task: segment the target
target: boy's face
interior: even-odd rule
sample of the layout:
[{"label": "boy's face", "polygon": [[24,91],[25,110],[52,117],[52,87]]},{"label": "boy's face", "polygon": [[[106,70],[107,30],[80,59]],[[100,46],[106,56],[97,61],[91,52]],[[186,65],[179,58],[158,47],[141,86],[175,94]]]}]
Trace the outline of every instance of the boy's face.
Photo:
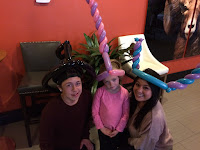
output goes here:
[{"label": "boy's face", "polygon": [[82,92],[82,83],[80,77],[71,77],[62,82],[61,86],[57,87],[60,88],[58,89],[62,91],[61,95],[65,103],[66,101],[67,103],[68,104],[72,104],[72,105],[77,103],[80,96]]},{"label": "boy's face", "polygon": [[113,93],[117,92],[120,86],[119,85],[119,77],[118,76],[110,75],[108,77],[103,80],[104,85],[106,86],[107,90]]}]

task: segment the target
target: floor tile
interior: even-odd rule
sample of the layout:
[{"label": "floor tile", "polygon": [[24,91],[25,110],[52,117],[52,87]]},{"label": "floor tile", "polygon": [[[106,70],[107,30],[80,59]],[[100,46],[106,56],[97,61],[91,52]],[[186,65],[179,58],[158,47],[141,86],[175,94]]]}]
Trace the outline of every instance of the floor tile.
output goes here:
[{"label": "floor tile", "polygon": [[200,148],[200,132],[199,134],[193,135],[189,138],[187,138],[186,140],[179,142],[188,150],[199,150]]},{"label": "floor tile", "polygon": [[174,143],[173,150],[188,150],[184,147],[182,147],[184,146],[179,143],[175,144]]},{"label": "floor tile", "polygon": [[200,133],[200,120],[199,113],[200,115],[200,110],[196,111],[195,111],[186,115],[185,116],[178,119],[178,121],[182,124],[187,128],[191,130],[194,134],[199,133]]},{"label": "floor tile", "polygon": [[183,140],[187,139],[188,138],[194,134],[194,133],[187,128],[179,122],[177,121],[173,121],[168,123],[168,127],[172,135],[174,143],[175,144],[182,141]]}]

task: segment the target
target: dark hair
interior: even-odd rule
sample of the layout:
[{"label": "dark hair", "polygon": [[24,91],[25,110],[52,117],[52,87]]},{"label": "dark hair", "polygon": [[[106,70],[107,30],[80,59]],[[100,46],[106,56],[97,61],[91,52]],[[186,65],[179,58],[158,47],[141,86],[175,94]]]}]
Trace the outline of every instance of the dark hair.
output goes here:
[{"label": "dark hair", "polygon": [[[160,89],[161,91],[160,87],[157,86],[147,81],[147,82],[149,85],[152,91],[152,97],[149,99],[138,113],[138,114],[135,119],[134,124],[134,126],[137,130],[141,124],[142,121],[145,116],[148,112],[152,110],[153,107],[157,104],[160,94]],[[134,93],[132,93],[131,102],[130,101],[131,105],[130,104],[131,108],[130,111],[131,115],[130,115],[131,117],[133,113],[134,114],[135,111],[137,106],[138,102],[135,98]],[[153,70],[149,68],[142,71],[159,79],[160,79],[160,75],[156,72]],[[142,79],[140,77],[136,77],[134,80],[132,88],[133,88],[135,84],[138,79]]]},{"label": "dark hair", "polygon": [[71,77],[80,77],[81,79],[81,74],[83,74],[83,72],[81,68],[77,69],[76,67],[76,69],[72,68],[68,70],[66,70],[63,72],[54,76],[52,79],[57,85],[61,85],[62,83],[62,82]]},{"label": "dark hair", "polygon": [[71,60],[67,62],[68,63],[63,62],[54,68],[51,69],[43,78],[42,83],[43,87],[48,89],[49,90],[58,92],[59,91],[56,87],[51,84],[49,84],[49,80],[53,79],[52,80],[58,85],[61,85],[62,82],[68,78],[77,76],[81,78],[82,82],[84,88],[90,90],[94,81],[95,81],[96,75],[94,70],[90,65],[85,62],[78,60]]}]

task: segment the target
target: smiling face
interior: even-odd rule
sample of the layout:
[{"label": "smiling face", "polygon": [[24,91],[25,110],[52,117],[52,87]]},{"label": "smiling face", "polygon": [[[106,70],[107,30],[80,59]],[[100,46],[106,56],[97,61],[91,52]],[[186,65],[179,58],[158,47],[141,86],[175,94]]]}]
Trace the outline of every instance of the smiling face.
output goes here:
[{"label": "smiling face", "polygon": [[81,78],[79,77],[71,77],[67,79],[62,82],[61,86],[58,86],[59,89],[62,93],[61,94],[61,96],[63,100],[66,104],[71,106],[76,104],[77,103],[82,92],[82,85]]},{"label": "smiling face", "polygon": [[136,82],[133,88],[133,92],[136,100],[139,102],[145,102],[151,98],[152,96],[152,92],[151,88],[148,83],[148,82],[144,80],[139,78]]},{"label": "smiling face", "polygon": [[105,85],[107,90],[112,93],[114,93],[118,92],[118,91],[120,87],[119,82],[119,77],[117,76],[109,75],[108,77],[103,80],[104,85]]}]

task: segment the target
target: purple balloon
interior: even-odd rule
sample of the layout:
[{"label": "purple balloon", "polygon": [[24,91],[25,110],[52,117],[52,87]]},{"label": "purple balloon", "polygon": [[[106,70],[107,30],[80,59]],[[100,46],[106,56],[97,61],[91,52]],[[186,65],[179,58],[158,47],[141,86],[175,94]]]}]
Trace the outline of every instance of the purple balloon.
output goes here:
[{"label": "purple balloon", "polygon": [[104,39],[106,35],[106,31],[104,30],[103,30],[99,38],[99,43],[101,43]]},{"label": "purple balloon", "polygon": [[89,1],[91,0],[86,0],[86,1],[89,5]]},{"label": "purple balloon", "polygon": [[135,62],[140,56],[140,52],[138,55],[134,56],[132,61]]},{"label": "purple balloon", "polygon": [[187,79],[199,79],[200,78],[200,74],[189,74],[184,77]]},{"label": "purple balloon", "polygon": [[109,76],[109,75],[108,71],[104,71],[104,72],[98,75],[96,79],[98,81],[100,81],[104,79]]},{"label": "purple balloon", "polygon": [[139,40],[134,46],[134,50],[136,50],[141,46],[141,42]]},{"label": "purple balloon", "polygon": [[141,42],[145,39],[140,38],[139,41]]},{"label": "purple balloon", "polygon": [[97,35],[99,38],[101,34],[104,29],[104,25],[101,21],[101,23],[98,29]]},{"label": "purple balloon", "polygon": [[183,89],[187,87],[187,84],[183,84],[179,82],[175,81],[172,81],[166,84],[171,88],[182,89]]},{"label": "purple balloon", "polygon": [[98,30],[99,27],[101,22],[102,22],[102,20],[101,16],[99,16],[97,21],[96,24],[96,29]]},{"label": "purple balloon", "polygon": [[98,5],[95,1],[94,4],[92,6],[91,11],[91,15],[94,16],[96,9],[98,6]]},{"label": "purple balloon", "polygon": [[108,44],[107,43],[104,48],[104,52],[107,52],[108,54],[109,48]]},{"label": "purple balloon", "polygon": [[108,53],[104,52],[103,51],[102,58],[103,56],[105,66],[107,71],[113,70],[112,69],[112,67],[110,59]]}]

